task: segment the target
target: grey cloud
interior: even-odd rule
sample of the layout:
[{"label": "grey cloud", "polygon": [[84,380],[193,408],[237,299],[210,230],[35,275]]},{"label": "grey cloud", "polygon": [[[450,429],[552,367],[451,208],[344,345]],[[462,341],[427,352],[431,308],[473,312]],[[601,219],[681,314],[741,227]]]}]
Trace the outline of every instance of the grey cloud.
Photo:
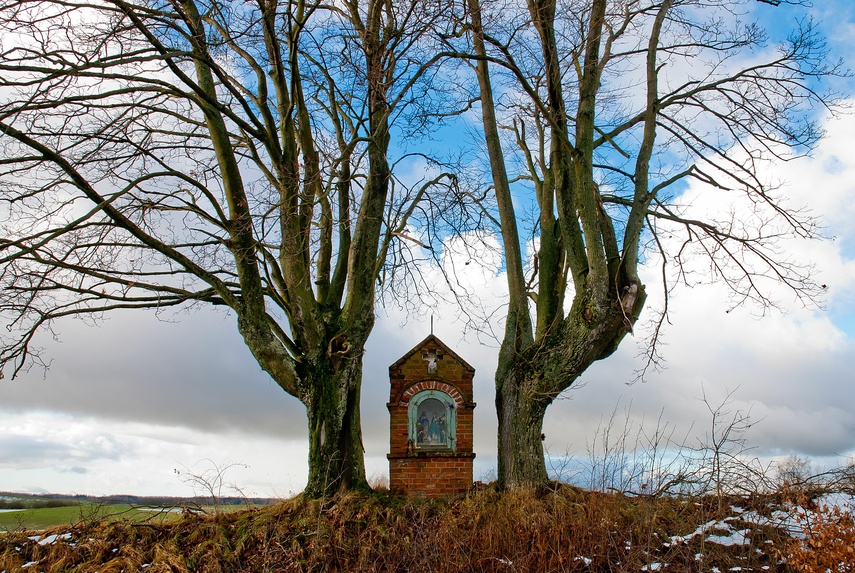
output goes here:
[{"label": "grey cloud", "polygon": [[755,441],[767,451],[773,451],[786,443],[792,452],[813,457],[840,456],[852,450],[855,445],[855,424],[852,419],[851,411],[833,405],[819,409],[804,409],[780,407],[767,411],[765,417],[758,425],[752,434]]},{"label": "grey cloud", "polygon": [[68,454],[68,448],[61,444],[31,437],[13,436],[1,436],[0,441],[0,467],[38,467],[50,460],[61,459]]},{"label": "grey cloud", "polygon": [[68,473],[71,473],[83,475],[84,475],[90,472],[87,468],[80,466],[73,466],[71,467],[64,470],[64,471]]},{"label": "grey cloud", "polygon": [[43,409],[131,421],[191,427],[213,432],[237,430],[285,438],[305,436],[305,415],[301,404],[283,391],[260,369],[236,332],[232,317],[205,310],[178,315],[177,322],[160,321],[150,313],[122,313],[94,328],[75,321],[58,324],[60,343],[42,342],[53,361],[51,369],[45,374],[35,369],[15,380],[0,382],[0,406],[24,409]]},{"label": "grey cloud", "polygon": [[[119,443],[103,436],[93,439],[68,443],[55,439],[16,435],[0,436],[0,467],[15,468],[40,468],[50,466],[62,466],[72,460],[87,462],[97,460],[117,460],[123,456],[133,454],[132,446]],[[73,468],[85,469],[77,465],[70,469],[76,473],[83,473]]]}]

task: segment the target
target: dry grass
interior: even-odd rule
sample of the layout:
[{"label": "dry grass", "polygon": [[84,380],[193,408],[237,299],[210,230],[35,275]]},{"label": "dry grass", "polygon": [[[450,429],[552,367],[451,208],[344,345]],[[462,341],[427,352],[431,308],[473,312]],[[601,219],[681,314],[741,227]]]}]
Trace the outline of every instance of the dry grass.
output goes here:
[{"label": "dry grass", "polygon": [[[741,566],[741,571],[790,571],[768,547],[784,547],[788,538],[773,527],[753,527],[743,544],[727,546],[706,542],[703,535],[689,535],[705,524],[723,519],[718,498],[635,497],[586,491],[563,485],[544,493],[517,491],[501,493],[487,486],[461,499],[444,501],[414,500],[383,494],[363,495],[351,494],[324,501],[292,499],[271,507],[211,516],[187,516],[172,524],[103,523],[80,526],[52,533],[71,533],[70,537],[41,545],[25,534],[9,534],[0,539],[0,571],[91,572],[129,571],[162,572],[311,572],[512,572],[571,571],[634,572],[657,569],[654,563],[668,564],[667,572],[726,570]],[[758,512],[769,504],[759,499],[754,501]],[[688,536],[685,540],[674,540],[675,535]],[[745,506],[747,499],[732,500]],[[36,565],[21,569],[28,562]]]}]

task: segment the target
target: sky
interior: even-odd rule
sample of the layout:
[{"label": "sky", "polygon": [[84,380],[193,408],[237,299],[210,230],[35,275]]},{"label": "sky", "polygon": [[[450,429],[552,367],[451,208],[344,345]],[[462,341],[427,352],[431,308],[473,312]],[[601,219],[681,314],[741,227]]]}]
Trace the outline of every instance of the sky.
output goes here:
[{"label": "sky", "polygon": [[[45,335],[40,341],[52,363],[47,373],[35,368],[14,380],[0,379],[0,490],[89,494],[194,495],[186,476],[228,466],[224,494],[287,497],[302,490],[307,476],[306,417],[302,405],[279,388],[260,369],[238,336],[232,315],[218,311],[199,309],[176,314],[116,313],[95,327],[73,320],[58,324],[57,340]],[[723,286],[714,284],[677,289],[670,303],[670,320],[663,338],[664,369],[632,384],[646,340],[645,319],[662,301],[656,294],[660,279],[654,268],[642,270],[650,298],[634,337],[628,337],[614,356],[591,367],[568,393],[549,408],[544,427],[546,449],[551,457],[584,456],[613,415],[639,425],[662,419],[690,444],[702,441],[711,418],[702,397],[715,406],[730,398],[729,410],[749,413],[754,424],[745,436],[753,454],[768,459],[794,454],[811,458],[816,466],[843,462],[855,453],[855,388],[852,371],[855,360],[855,115],[825,119],[826,137],[811,157],[768,166],[793,204],[806,204],[822,220],[827,241],[790,242],[781,246],[796,259],[814,262],[819,282],[828,285],[823,309],[804,308],[784,293],[779,300],[785,311],[760,314],[755,306],[732,308]],[[376,482],[388,473],[388,367],[430,333],[430,315],[434,317],[434,333],[475,368],[475,480],[494,479],[496,467],[496,420],[493,395],[497,342],[466,328],[457,308],[445,303],[414,318],[390,304],[378,309],[378,320],[365,352],[362,413],[367,475]],[[854,66],[855,6],[848,0],[834,0],[812,10],[835,50]],[[465,265],[453,257],[466,281],[482,295],[486,306],[499,303],[506,288],[498,266]],[[712,200],[700,188],[689,187],[686,198],[698,206]],[[846,87],[855,98],[855,82]]]}]

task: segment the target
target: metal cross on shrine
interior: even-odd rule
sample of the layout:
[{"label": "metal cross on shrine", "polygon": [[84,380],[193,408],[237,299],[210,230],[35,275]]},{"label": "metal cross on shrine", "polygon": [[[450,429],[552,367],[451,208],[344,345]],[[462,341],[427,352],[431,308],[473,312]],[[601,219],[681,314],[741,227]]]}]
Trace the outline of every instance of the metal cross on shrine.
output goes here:
[{"label": "metal cross on shrine", "polygon": [[422,354],[422,359],[426,361],[428,366],[428,373],[435,373],[437,370],[437,361],[443,359],[443,355],[438,353],[436,350],[429,350],[428,352]]}]

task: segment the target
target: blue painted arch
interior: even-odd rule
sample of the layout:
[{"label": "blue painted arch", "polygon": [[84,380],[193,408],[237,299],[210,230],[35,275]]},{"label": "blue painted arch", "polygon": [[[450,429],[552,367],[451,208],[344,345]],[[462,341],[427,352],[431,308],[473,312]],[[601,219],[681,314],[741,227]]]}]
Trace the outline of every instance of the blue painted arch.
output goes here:
[{"label": "blue painted arch", "polygon": [[446,392],[436,389],[428,389],[413,395],[408,404],[409,438],[416,451],[456,451],[456,405],[454,399]]}]

